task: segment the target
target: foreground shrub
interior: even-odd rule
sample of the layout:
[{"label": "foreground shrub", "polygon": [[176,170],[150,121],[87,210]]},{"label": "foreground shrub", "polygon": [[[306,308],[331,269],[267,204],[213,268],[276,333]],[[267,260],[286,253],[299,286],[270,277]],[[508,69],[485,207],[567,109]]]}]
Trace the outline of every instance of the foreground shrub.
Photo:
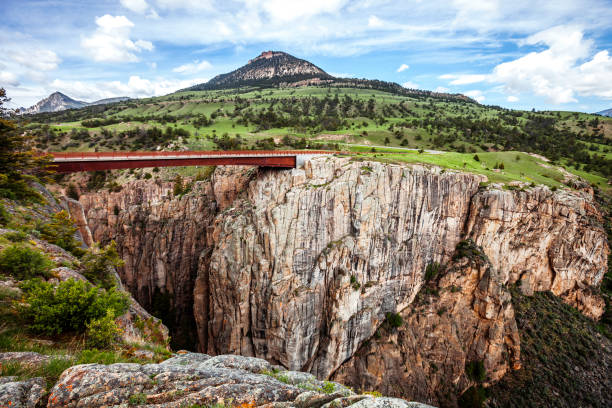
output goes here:
[{"label": "foreground shrub", "polygon": [[124,262],[119,256],[117,250],[115,241],[111,241],[107,246],[101,249],[94,247],[84,254],[81,265],[83,269],[82,274],[90,281],[107,289],[115,286],[116,282],[113,275],[113,268],[119,267],[123,266]]},{"label": "foreground shrub", "polygon": [[4,249],[0,254],[0,272],[14,277],[19,280],[30,279],[36,277],[50,277],[50,271],[54,265],[52,261],[39,251],[25,246],[12,245]]},{"label": "foreground shrub", "polygon": [[108,348],[117,342],[120,336],[121,332],[115,321],[115,315],[113,309],[108,309],[105,316],[92,320],[86,325],[87,329],[86,336],[87,346],[90,347],[100,349],[104,349]]},{"label": "foreground shrub", "polygon": [[62,248],[70,252],[76,256],[82,256],[85,252],[81,246],[81,242],[75,239],[75,234],[78,228],[74,224],[68,213],[63,210],[53,215],[52,219],[49,222],[41,224],[37,228],[41,234],[41,238]]},{"label": "foreground shrub", "polygon": [[39,280],[33,280],[25,282],[22,287],[26,294],[25,299],[27,306],[22,307],[22,314],[29,322],[29,328],[37,332],[53,335],[71,331],[84,332],[88,324],[94,320],[104,317],[110,308],[116,317],[122,314],[128,309],[128,295],[113,289],[105,290],[86,282],[72,279],[60,283],[56,288],[50,283]]}]

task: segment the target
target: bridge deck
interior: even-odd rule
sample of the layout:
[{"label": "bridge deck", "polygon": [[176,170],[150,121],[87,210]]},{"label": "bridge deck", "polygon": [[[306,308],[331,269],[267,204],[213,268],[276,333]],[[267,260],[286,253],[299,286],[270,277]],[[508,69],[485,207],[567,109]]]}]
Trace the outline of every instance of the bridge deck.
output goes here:
[{"label": "bridge deck", "polygon": [[250,165],[268,167],[295,168],[298,164],[300,156],[309,156],[335,153],[328,151],[306,151],[302,150],[280,151],[192,151],[170,152],[88,152],[50,153],[53,157],[53,170],[62,173],[85,171],[154,167],[209,165]]}]

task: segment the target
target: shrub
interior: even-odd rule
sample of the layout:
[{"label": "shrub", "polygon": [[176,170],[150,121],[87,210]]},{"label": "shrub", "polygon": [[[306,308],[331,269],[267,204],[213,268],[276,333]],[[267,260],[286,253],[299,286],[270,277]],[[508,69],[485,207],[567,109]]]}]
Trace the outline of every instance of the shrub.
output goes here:
[{"label": "shrub", "polygon": [[21,231],[12,231],[5,234],[4,235],[5,238],[12,242],[21,242],[25,241],[28,237],[28,236],[25,232]]},{"label": "shrub", "polygon": [[403,323],[403,319],[400,314],[396,313],[390,313],[390,312],[386,314],[386,321],[392,328],[396,328],[400,327]]},{"label": "shrub", "polygon": [[128,404],[131,406],[138,405],[146,404],[147,402],[147,395],[143,393],[137,393],[129,396],[128,400]]},{"label": "shrub", "polygon": [[10,221],[11,219],[11,215],[6,209],[2,203],[0,203],[0,225],[7,225]]},{"label": "shrub", "polygon": [[485,260],[486,258],[480,247],[479,247],[470,239],[459,241],[456,247],[455,252],[453,256],[453,260],[457,260],[465,257],[471,260],[482,259],[480,260]]},{"label": "shrub", "polygon": [[0,272],[5,273],[20,280],[30,279],[36,277],[50,277],[50,271],[55,264],[41,252],[25,246],[19,246],[13,245],[4,249],[0,254]]},{"label": "shrub", "polygon": [[481,360],[475,361],[467,362],[465,366],[465,370],[467,377],[471,380],[478,382],[483,382],[486,377],[486,371],[484,367],[484,362]]},{"label": "shrub", "polygon": [[54,214],[50,221],[46,223],[41,224],[36,228],[41,232],[41,237],[49,242],[59,246],[77,256],[82,256],[85,251],[81,246],[81,242],[75,239],[75,234],[78,229],[74,224],[68,213],[64,210]]},{"label": "shrub", "polygon": [[79,199],[79,194],[77,189],[75,185],[71,183],[68,187],[67,189],[66,196],[70,198],[78,201]]},{"label": "shrub", "polygon": [[479,408],[483,407],[485,402],[487,398],[487,394],[486,389],[479,385],[480,386],[472,386],[461,395],[458,400],[458,406],[461,408]]},{"label": "shrub", "polygon": [[350,283],[353,289],[358,291],[361,286],[357,279],[355,275],[351,275],[350,279]]},{"label": "shrub", "polygon": [[437,276],[441,269],[441,265],[437,262],[433,262],[429,264],[428,264],[425,271],[425,282],[429,282]]},{"label": "shrub", "polygon": [[22,306],[22,314],[30,322],[29,327],[34,331],[51,335],[69,331],[83,332],[90,321],[104,317],[109,309],[113,311],[116,316],[123,314],[128,308],[128,295],[113,288],[107,291],[84,281],[71,279],[60,283],[56,288],[50,283],[39,280],[30,280],[21,285],[26,294],[25,301],[29,306]]},{"label": "shrub", "polygon": [[117,284],[112,273],[112,268],[123,266],[124,262],[119,256],[116,247],[115,241],[111,241],[106,247],[99,249],[95,246],[87,251],[83,257],[81,265],[83,269],[82,274],[90,281],[107,289]]},{"label": "shrub", "polygon": [[92,320],[86,324],[87,329],[86,334],[86,340],[89,347],[100,349],[108,348],[117,342],[121,332],[115,321],[115,315],[113,309],[108,309],[105,316]]}]

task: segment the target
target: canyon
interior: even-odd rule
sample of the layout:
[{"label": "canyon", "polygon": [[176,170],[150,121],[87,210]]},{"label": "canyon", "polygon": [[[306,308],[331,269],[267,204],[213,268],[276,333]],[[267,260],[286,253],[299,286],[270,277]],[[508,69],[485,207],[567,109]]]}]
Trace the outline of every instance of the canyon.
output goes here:
[{"label": "canyon", "polygon": [[[71,214],[86,241],[116,242],[125,265],[118,271],[124,285],[141,305],[168,325],[175,346],[214,355],[236,354],[261,358],[291,370],[307,371],[322,379],[330,378],[360,389],[377,389],[389,394],[441,405],[456,405],[456,397],[443,395],[451,390],[458,395],[477,382],[466,374],[466,363],[481,361],[486,372],[485,386],[500,380],[509,370],[520,369],[520,343],[510,292],[513,287],[527,295],[548,290],[594,320],[603,315],[605,304],[597,290],[607,270],[608,246],[602,216],[589,189],[552,191],[545,186],[514,188],[487,184],[486,177],[421,165],[402,165],[337,157],[319,157],[306,162],[302,169],[285,170],[218,166],[209,180],[195,182],[190,192],[174,197],[172,183],[150,180],[132,181],[117,192],[99,191],[80,195],[79,201],[70,201]],[[404,323],[398,329],[389,323],[398,315]]]}]

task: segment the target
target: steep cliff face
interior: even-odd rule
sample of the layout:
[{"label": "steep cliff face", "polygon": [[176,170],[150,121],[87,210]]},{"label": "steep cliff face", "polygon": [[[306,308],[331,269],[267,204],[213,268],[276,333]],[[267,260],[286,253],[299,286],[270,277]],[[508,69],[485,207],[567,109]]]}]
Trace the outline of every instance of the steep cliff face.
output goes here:
[{"label": "steep cliff face", "polygon": [[334,373],[333,378],[344,381],[357,389],[375,389],[395,395],[408,395],[417,400],[441,406],[456,406],[458,396],[470,386],[476,384],[475,379],[466,373],[465,366],[482,364],[486,376],[480,380],[488,384],[499,381],[510,368],[520,369],[520,341],[509,290],[503,283],[503,277],[491,264],[484,254],[472,242],[463,242],[453,259],[446,268],[440,267],[437,275],[430,278],[411,306],[401,312],[403,324],[398,324],[394,327],[387,323],[345,363]]},{"label": "steep cliff face", "polygon": [[[492,382],[518,361],[520,347],[505,286],[519,281],[524,290],[551,290],[592,317],[600,316],[604,305],[592,289],[601,282],[608,252],[600,215],[587,195],[536,188],[521,192],[478,188],[483,177],[433,168],[353,161],[347,158],[314,158],[299,170],[218,169],[210,182],[198,182],[191,193],[179,198],[170,198],[170,186],[138,181],[117,193],[100,193],[80,198],[94,240],[116,239],[126,264],[120,274],[136,298],[151,311],[155,309],[156,292],[165,293],[175,338],[182,333],[177,326],[194,319],[189,334],[197,337],[198,350],[214,354],[233,353],[264,358],[288,368],[310,371],[321,378],[333,375],[351,380],[351,371],[363,366],[372,377],[367,384],[377,388],[389,363],[429,386],[422,396],[431,400],[448,380],[460,390],[471,384],[463,374],[465,360],[483,359]],[[375,366],[364,363],[357,350],[376,333],[388,313],[402,312],[410,327],[399,333],[412,343]],[[434,263],[448,264],[447,274],[439,278],[445,295],[421,305],[414,300],[424,284],[427,266]],[[449,264],[457,244],[467,237],[481,247],[488,262]],[[434,374],[434,369],[409,368],[413,362],[438,361],[450,374]],[[440,333],[446,343],[438,342],[432,333]],[[448,289],[461,286],[461,292]]]},{"label": "steep cliff face", "polygon": [[[81,209],[71,208],[72,213],[84,236],[90,234],[93,240],[105,243],[114,239],[125,265],[119,271],[122,281],[139,303],[170,326],[174,347],[193,349],[197,348],[197,333],[195,329],[193,291],[198,269],[198,259],[207,247],[207,235],[217,212],[233,200],[236,191],[240,190],[248,175],[246,169],[218,170],[211,182],[196,182],[191,193],[180,197],[172,197],[173,184],[138,181],[125,186],[120,192],[97,193],[80,196]],[[80,217],[85,217],[87,224],[82,221]]]}]

